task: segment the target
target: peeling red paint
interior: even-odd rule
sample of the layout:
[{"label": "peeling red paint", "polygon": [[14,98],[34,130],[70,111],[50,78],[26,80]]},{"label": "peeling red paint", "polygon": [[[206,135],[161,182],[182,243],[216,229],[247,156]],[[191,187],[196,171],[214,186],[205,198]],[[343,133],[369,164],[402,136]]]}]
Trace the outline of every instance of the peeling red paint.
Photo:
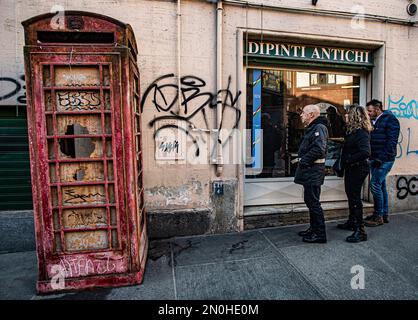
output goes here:
[{"label": "peeling red paint", "polygon": [[[37,16],[22,23],[25,29],[25,66],[28,103],[28,123],[33,201],[34,205],[36,243],[39,271],[37,289],[39,293],[136,284],[142,282],[148,247],[142,183],[142,152],[139,99],[139,73],[136,62],[137,48],[134,35],[131,27],[111,18],[87,12],[65,11],[64,29],[54,30],[51,24],[52,14]],[[57,289],[52,283],[57,265],[64,274],[65,286]],[[88,176],[76,165],[90,170]],[[74,223],[67,223],[70,215],[76,219]],[[79,126],[73,125],[81,118]],[[82,79],[89,79],[87,84]]]}]

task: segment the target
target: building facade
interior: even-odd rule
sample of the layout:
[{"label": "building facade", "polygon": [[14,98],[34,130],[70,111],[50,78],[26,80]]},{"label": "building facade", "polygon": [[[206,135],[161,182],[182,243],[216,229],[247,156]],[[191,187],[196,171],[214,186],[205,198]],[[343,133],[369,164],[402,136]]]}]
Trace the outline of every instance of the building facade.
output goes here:
[{"label": "building facade", "polygon": [[[298,114],[303,106],[310,103],[319,104],[322,114],[328,118],[330,125],[329,149],[326,161],[327,174],[321,197],[324,203],[337,206],[346,200],[342,178],[336,177],[331,168],[342,142],[344,107],[352,103],[364,104],[373,98],[383,101],[385,108],[391,110],[401,122],[397,159],[388,179],[391,212],[418,208],[418,109],[416,95],[418,53],[416,16],[410,6],[414,1],[377,1],[283,0],[223,1],[185,0],[181,1],[157,0],[150,1],[132,0],[73,1],[3,0],[1,4],[2,49],[0,53],[0,108],[3,142],[1,195],[2,209],[25,209],[30,201],[30,187],[25,179],[29,167],[25,155],[25,100],[22,21],[42,13],[57,12],[51,23],[58,28],[65,20],[65,10],[78,10],[99,13],[132,25],[138,43],[143,136],[143,153],[145,200],[151,236],[155,237],[240,231],[257,226],[268,226],[299,221],[308,215],[303,207],[302,188],[293,182],[297,149],[303,130]],[[366,183],[364,190],[364,202],[373,202]]]}]

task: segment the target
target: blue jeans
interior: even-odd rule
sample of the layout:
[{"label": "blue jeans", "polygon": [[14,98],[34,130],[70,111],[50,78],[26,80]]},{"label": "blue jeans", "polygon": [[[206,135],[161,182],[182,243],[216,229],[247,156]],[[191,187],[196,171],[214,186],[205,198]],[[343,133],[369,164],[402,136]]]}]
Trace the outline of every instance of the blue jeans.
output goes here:
[{"label": "blue jeans", "polygon": [[386,185],[386,177],[391,169],[395,161],[389,161],[387,162],[383,162],[379,168],[374,168],[372,163],[371,172],[371,176],[370,187],[374,200],[374,214],[381,216],[388,215],[388,195]]}]

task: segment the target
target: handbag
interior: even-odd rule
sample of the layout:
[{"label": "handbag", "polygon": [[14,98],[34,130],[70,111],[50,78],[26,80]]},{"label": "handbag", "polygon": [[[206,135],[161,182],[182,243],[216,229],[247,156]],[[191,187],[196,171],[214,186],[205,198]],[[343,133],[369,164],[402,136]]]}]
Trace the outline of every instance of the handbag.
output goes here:
[{"label": "handbag", "polygon": [[342,153],[342,148],[341,146],[340,152],[336,160],[333,165],[333,168],[336,173],[337,176],[339,177],[343,177],[344,175],[344,166],[342,165],[342,161],[341,157]]}]

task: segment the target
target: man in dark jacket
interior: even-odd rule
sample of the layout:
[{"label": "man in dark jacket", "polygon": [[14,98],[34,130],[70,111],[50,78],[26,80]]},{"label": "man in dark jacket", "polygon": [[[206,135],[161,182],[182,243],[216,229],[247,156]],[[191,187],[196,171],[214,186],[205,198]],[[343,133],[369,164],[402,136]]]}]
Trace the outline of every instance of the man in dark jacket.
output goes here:
[{"label": "man in dark jacket", "polygon": [[304,201],[309,210],[310,218],[310,228],[305,231],[298,232],[303,238],[303,242],[314,243],[326,243],[326,234],[324,216],[320,201],[321,184],[323,184],[325,175],[325,160],[327,149],[328,130],[326,126],[327,120],[320,116],[320,110],[318,106],[314,105],[308,105],[303,108],[301,115],[301,119],[306,128],[305,133],[298,151],[299,163],[295,175],[294,183],[303,185],[304,189]]},{"label": "man in dark jacket", "polygon": [[400,129],[400,124],[397,118],[389,111],[383,111],[382,101],[373,99],[366,104],[374,129],[371,133],[371,138],[370,142],[371,146],[371,176],[370,187],[374,200],[374,213],[365,219],[366,221],[365,225],[369,227],[379,226],[388,222],[388,195],[386,187],[386,178],[394,163],[397,151],[397,146]]}]

